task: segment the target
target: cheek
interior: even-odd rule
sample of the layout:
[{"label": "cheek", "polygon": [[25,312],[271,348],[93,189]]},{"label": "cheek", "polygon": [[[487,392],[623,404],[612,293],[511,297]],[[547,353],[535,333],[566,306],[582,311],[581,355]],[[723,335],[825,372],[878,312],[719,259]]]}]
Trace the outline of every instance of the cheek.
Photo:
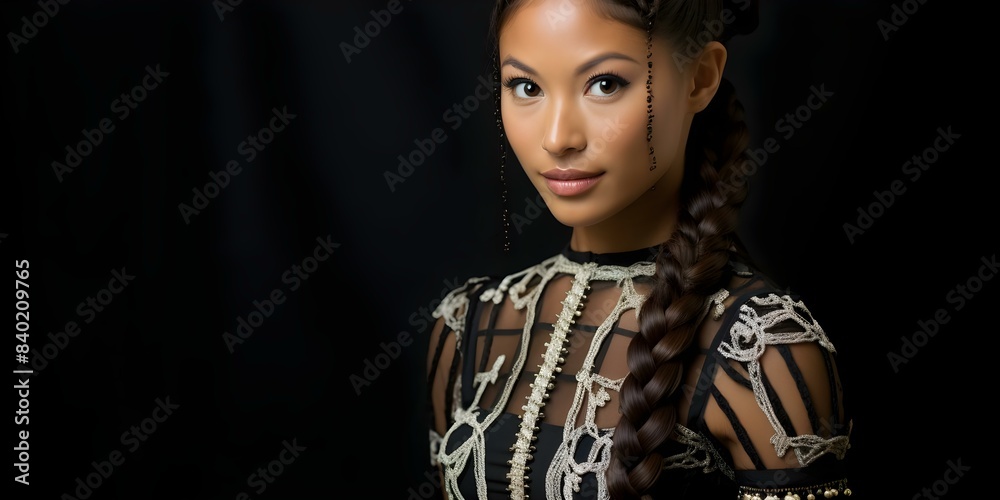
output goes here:
[{"label": "cheek", "polygon": [[504,131],[509,147],[506,153],[509,159],[516,159],[523,167],[531,162],[532,155],[538,153],[533,151],[533,144],[540,151],[540,133],[537,129],[536,121],[522,113],[514,112],[505,112],[502,107],[501,115]]},{"label": "cheek", "polygon": [[[681,110],[681,106],[679,102],[661,99],[658,104],[654,103],[653,136],[653,143],[658,165],[666,163],[674,163],[676,156],[682,148],[681,139],[681,134],[685,117]],[[642,130],[645,134],[645,122]]]},{"label": "cheek", "polygon": [[609,166],[620,165],[624,168],[633,164],[638,168],[645,168],[644,157],[648,157],[648,149],[646,135],[646,128],[648,119],[645,107],[645,92],[641,101],[622,103],[614,113],[607,113],[591,118],[596,125],[589,130],[588,148],[592,150],[591,154],[600,155],[604,162],[610,162]]},{"label": "cheek", "polygon": [[[606,143],[608,152],[619,158],[629,158],[629,164],[638,164],[648,169],[649,157],[649,143],[647,139],[647,126],[650,122],[646,99],[648,95],[643,81],[633,85],[638,92],[631,93],[627,98],[614,105],[614,111],[610,113],[605,112],[591,117],[598,125],[589,129],[590,136],[600,142]],[[670,156],[672,150],[676,150],[676,135],[680,132],[683,116],[679,94],[673,81],[663,81],[663,89],[654,95],[652,129],[653,134],[652,143],[657,154],[657,164],[659,164],[659,150],[663,148],[665,156]],[[664,75],[662,79],[666,80],[672,75]]]}]

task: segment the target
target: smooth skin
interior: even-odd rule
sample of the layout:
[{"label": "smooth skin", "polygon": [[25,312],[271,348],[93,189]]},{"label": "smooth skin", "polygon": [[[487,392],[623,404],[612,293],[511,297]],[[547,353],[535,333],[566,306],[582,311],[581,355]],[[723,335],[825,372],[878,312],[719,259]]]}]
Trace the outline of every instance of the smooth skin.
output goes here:
[{"label": "smooth skin", "polygon": [[[602,16],[586,1],[573,2],[569,9],[565,0],[532,0],[514,11],[500,30],[501,112],[504,128],[516,157],[556,220],[572,228],[570,249],[600,253],[619,252],[654,246],[668,240],[676,224],[687,137],[694,114],[706,108],[718,89],[727,57],[726,48],[718,42],[710,42],[681,72],[672,60],[673,48],[664,40],[653,37],[653,141],[657,168],[652,171],[646,138],[647,56],[646,32]],[[571,196],[560,196],[551,191],[541,173],[556,168],[602,173],[600,180],[587,192]]]}]

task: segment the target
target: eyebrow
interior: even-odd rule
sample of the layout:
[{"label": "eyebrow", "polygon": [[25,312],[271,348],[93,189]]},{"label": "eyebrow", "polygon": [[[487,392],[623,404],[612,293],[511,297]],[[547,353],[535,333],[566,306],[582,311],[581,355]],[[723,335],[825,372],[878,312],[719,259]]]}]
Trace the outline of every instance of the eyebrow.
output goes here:
[{"label": "eyebrow", "polygon": [[[638,61],[624,54],[614,52],[610,52],[598,56],[580,65],[577,69],[576,75],[580,75],[589,69],[607,60],[614,59],[626,60],[638,64]],[[500,67],[510,65],[523,71],[530,74],[537,75],[537,72],[529,66],[511,56],[507,56],[502,63]]]}]

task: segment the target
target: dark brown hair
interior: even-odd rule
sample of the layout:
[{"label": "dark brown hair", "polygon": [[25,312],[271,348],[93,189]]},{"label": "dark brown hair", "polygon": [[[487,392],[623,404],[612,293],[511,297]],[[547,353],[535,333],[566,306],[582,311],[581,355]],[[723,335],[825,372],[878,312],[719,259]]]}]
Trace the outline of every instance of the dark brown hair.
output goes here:
[{"label": "dark brown hair", "polygon": [[[746,183],[741,173],[749,137],[743,118],[743,109],[730,82],[724,78],[710,105],[693,118],[687,144],[683,181],[680,189],[681,207],[675,231],[657,254],[655,283],[639,314],[640,334],[635,336],[626,350],[629,373],[620,390],[620,421],[614,431],[612,461],[607,475],[611,498],[634,498],[648,496],[659,479],[663,462],[662,447],[674,430],[687,353],[704,316],[707,298],[725,285],[727,265],[734,254],[749,260],[736,232],[738,211],[746,196]],[[744,0],[732,5],[722,0],[663,0],[659,1],[591,0],[591,4],[603,15],[646,32],[648,14],[653,13],[654,43],[666,39],[674,51],[672,60],[680,65],[692,48],[696,54],[708,40],[727,41],[733,36],[751,31],[757,26],[757,2]],[[498,0],[491,21],[493,48],[498,47],[500,28],[523,0]]]}]

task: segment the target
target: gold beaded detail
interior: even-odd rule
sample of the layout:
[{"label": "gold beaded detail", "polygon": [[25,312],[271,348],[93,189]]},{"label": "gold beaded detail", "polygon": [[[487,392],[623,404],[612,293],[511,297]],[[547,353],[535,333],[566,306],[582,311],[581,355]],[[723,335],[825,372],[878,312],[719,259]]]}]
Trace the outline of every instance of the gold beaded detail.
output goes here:
[{"label": "gold beaded detail", "polygon": [[565,362],[565,356],[568,352],[566,345],[572,333],[571,329],[577,317],[582,314],[580,309],[587,296],[585,294],[590,288],[589,282],[596,267],[596,263],[588,263],[575,275],[566,297],[562,302],[563,307],[555,323],[549,342],[545,343],[546,349],[543,355],[543,363],[539,365],[526,402],[522,407],[523,412],[516,442],[510,449],[514,453],[512,459],[508,461],[510,468],[507,477],[510,483],[507,487],[512,500],[527,499],[529,464],[533,459],[535,447],[531,444],[537,440],[538,426],[544,415],[541,411],[555,386],[555,376],[562,371],[562,366]]},{"label": "gold beaded detail", "polygon": [[783,489],[779,488],[757,488],[746,486],[741,486],[737,496],[737,500],[812,500],[834,498],[842,494],[847,497],[852,496],[852,490],[848,488],[846,479],[839,480],[806,488]]}]

